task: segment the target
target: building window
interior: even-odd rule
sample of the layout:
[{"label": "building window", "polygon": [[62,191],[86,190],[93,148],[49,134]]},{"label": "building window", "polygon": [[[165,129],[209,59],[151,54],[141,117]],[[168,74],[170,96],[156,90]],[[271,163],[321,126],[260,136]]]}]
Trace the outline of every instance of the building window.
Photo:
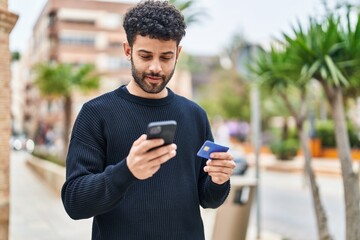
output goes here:
[{"label": "building window", "polygon": [[111,41],[110,43],[109,41],[109,47],[112,48],[121,48],[122,46],[122,42],[118,41],[120,42],[115,41]]},{"label": "building window", "polygon": [[122,22],[122,18],[121,15],[112,13],[107,13],[106,17],[99,19],[99,26],[108,29],[115,29],[120,27]]},{"label": "building window", "polygon": [[73,45],[90,46],[94,46],[95,44],[95,39],[93,36],[77,35],[62,35],[60,38],[60,43],[63,45]]},{"label": "building window", "polygon": [[54,25],[56,22],[56,11],[53,11],[49,13],[48,18],[48,25],[49,27],[54,26]]},{"label": "building window", "polygon": [[87,25],[91,26],[95,25],[95,21],[94,20],[78,19],[65,19],[61,21],[63,22],[72,24],[76,24]]},{"label": "building window", "polygon": [[115,70],[128,69],[130,67],[130,63],[126,58],[122,57],[109,57],[108,60],[108,70]]}]

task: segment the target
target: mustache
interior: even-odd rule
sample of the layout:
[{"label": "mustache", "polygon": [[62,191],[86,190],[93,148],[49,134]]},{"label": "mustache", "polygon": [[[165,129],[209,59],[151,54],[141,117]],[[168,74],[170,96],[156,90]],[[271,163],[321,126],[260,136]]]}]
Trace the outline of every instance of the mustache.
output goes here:
[{"label": "mustache", "polygon": [[152,73],[147,73],[143,75],[146,77],[162,77],[164,76],[159,73],[155,73],[151,72]]}]

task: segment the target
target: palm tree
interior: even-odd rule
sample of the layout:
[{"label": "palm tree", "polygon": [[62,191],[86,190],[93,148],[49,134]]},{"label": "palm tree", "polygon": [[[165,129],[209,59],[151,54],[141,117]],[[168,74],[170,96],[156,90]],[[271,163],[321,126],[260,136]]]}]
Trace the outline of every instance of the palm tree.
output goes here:
[{"label": "palm tree", "polygon": [[72,98],[73,94],[76,89],[83,91],[87,91],[99,88],[99,75],[95,73],[94,66],[87,64],[79,66],[76,66],[68,64],[54,64],[44,63],[36,66],[35,70],[36,72],[36,76],[35,83],[43,95],[52,98],[59,98],[63,100],[64,104],[64,123],[63,140],[65,149],[64,150],[64,157],[66,153],[69,142],[69,138],[71,126],[72,106],[73,99]]},{"label": "palm tree", "polygon": [[305,161],[305,170],[310,183],[314,207],[316,215],[319,239],[323,240],[328,239],[332,239],[328,230],[326,214],[322,204],[319,190],[315,175],[311,165],[311,161],[312,159],[308,143],[309,139],[308,134],[304,125],[308,115],[306,99],[307,97],[307,91],[306,84],[303,82],[296,81],[300,76],[300,68],[288,60],[291,53],[284,48],[282,49],[277,49],[272,47],[270,51],[261,53],[256,63],[252,68],[253,72],[260,77],[261,85],[264,90],[270,91],[272,95],[279,96],[295,120],[299,135],[301,146]]},{"label": "palm tree", "polygon": [[345,114],[343,97],[346,92],[359,86],[360,73],[359,69],[360,57],[360,15],[357,14],[354,26],[350,16],[351,12],[349,7],[347,6],[346,22],[343,22],[341,16],[329,13],[323,21],[311,19],[310,25],[307,31],[304,31],[301,26],[293,30],[293,37],[284,34],[291,56],[290,61],[301,68],[301,79],[305,82],[312,78],[316,79],[321,85],[324,90],[327,99],[332,109],[332,115],[335,126],[335,135],[341,164],[344,190],[346,221],[346,239],[351,240],[360,239],[360,208],[359,204],[360,200],[359,181],[358,175],[353,168],[348,134],[346,126]]},{"label": "palm tree", "polygon": [[169,2],[178,8],[183,14],[185,18],[185,21],[188,26],[192,24],[201,21],[199,20],[201,16],[205,15],[205,12],[200,8],[195,7],[196,1],[197,0],[169,0]]}]

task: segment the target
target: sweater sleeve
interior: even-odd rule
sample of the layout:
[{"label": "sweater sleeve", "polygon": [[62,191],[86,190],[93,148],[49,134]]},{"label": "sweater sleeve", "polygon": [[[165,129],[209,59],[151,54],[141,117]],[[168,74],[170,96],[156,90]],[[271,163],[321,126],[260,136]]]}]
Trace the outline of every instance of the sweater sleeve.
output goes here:
[{"label": "sweater sleeve", "polygon": [[65,209],[71,218],[76,219],[88,218],[109,211],[121,200],[129,186],[136,180],[128,168],[126,163],[126,159],[120,160],[117,164],[106,166],[106,148],[105,127],[95,110],[85,105],[84,105],[74,125],[66,162],[66,179],[61,192],[62,199]]},{"label": "sweater sleeve", "polygon": [[[200,205],[204,208],[216,208],[220,206],[226,199],[229,193],[230,189],[230,180],[220,185],[212,182],[211,177],[202,169],[205,167],[207,159],[202,158],[201,160],[202,162],[199,174],[199,183],[198,188],[200,201]],[[213,138],[209,122],[206,119],[206,140],[210,140],[213,141]]]}]

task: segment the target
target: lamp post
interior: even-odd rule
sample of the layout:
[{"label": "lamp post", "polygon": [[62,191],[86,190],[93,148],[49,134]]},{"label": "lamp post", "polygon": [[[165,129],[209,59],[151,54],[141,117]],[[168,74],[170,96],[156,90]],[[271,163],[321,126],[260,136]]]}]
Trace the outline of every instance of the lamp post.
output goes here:
[{"label": "lamp post", "polygon": [[257,45],[246,43],[244,47],[240,49],[238,56],[237,63],[236,67],[238,72],[243,76],[250,82],[251,88],[250,96],[251,112],[251,120],[252,144],[254,152],[255,157],[256,177],[257,182],[256,193],[255,200],[256,198],[256,209],[257,231],[257,239],[260,239],[261,232],[260,199],[260,176],[259,161],[261,142],[260,104],[260,95],[259,90],[257,84],[255,80],[256,78],[249,70],[249,66],[255,63],[258,54],[261,48]]}]

